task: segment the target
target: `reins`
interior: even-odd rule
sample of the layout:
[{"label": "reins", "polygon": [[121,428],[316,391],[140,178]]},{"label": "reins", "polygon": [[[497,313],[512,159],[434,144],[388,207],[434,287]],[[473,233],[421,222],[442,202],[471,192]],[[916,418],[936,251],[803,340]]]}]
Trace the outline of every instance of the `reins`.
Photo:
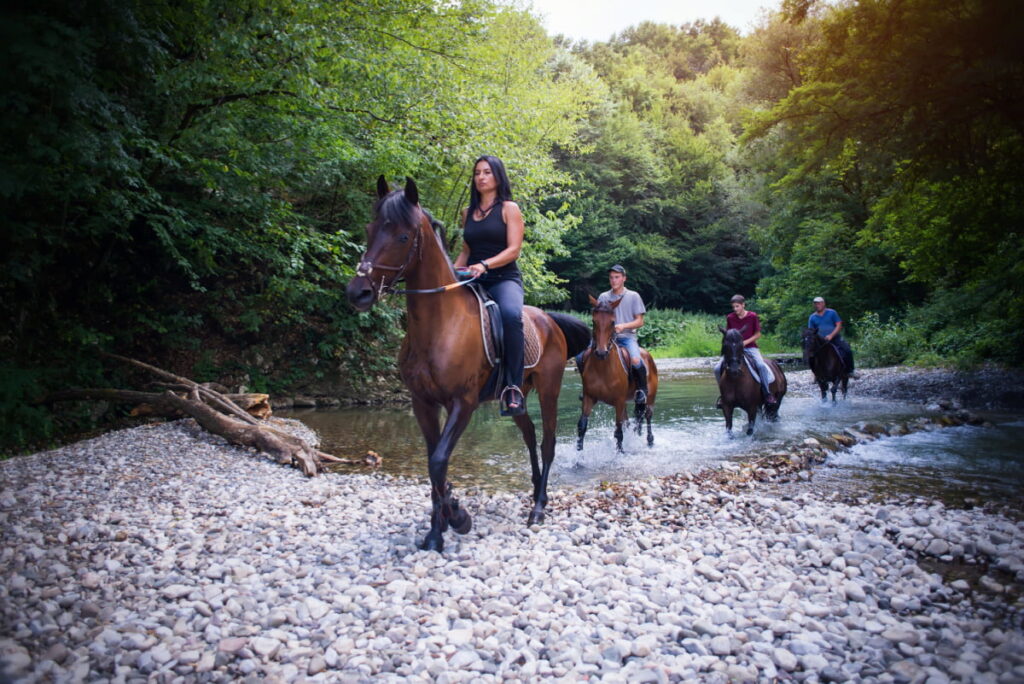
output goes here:
[{"label": "reins", "polygon": [[395,294],[428,294],[445,292],[454,289],[458,287],[467,285],[477,280],[480,276],[474,276],[466,280],[459,281],[435,288],[425,289],[403,289],[389,290]]},{"label": "reins", "polygon": [[[415,231],[414,243],[410,248],[405,261],[401,266],[393,266],[381,264],[376,264],[371,260],[365,258],[357,265],[356,276],[367,277],[376,269],[397,272],[391,283],[385,284],[383,277],[378,288],[378,298],[382,299],[386,294],[428,294],[445,292],[466,285],[475,281],[480,277],[475,275],[470,278],[434,288],[424,289],[393,289],[393,284],[401,281],[408,267],[412,264],[413,260],[422,258],[421,228]],[[429,221],[429,215],[424,211],[425,218]]]}]

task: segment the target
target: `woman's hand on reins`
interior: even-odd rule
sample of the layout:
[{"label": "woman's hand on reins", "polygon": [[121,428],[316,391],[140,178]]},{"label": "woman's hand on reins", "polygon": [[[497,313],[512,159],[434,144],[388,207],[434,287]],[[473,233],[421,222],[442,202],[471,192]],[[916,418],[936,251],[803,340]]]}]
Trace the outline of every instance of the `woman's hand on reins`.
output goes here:
[{"label": "woman's hand on reins", "polygon": [[487,269],[481,262],[477,262],[479,263],[472,264],[466,267],[471,272],[474,277],[481,277],[485,272],[486,274]]}]

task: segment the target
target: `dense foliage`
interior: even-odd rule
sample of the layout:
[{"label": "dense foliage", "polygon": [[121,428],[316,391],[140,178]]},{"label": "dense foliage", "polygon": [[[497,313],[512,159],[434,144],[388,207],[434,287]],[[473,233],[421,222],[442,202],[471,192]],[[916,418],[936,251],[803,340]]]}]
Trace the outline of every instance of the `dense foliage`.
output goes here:
[{"label": "dense foliage", "polygon": [[[767,310],[789,330],[801,323],[800,305],[809,292],[821,292],[854,318],[870,311],[902,319],[916,338],[915,349],[966,360],[995,359],[1017,363],[1024,361],[1024,329],[1009,323],[1024,314],[1024,243],[1020,235],[1024,209],[1021,159],[1024,148],[1024,50],[1019,39],[1024,22],[1012,5],[992,0],[964,0],[938,5],[927,0],[868,0],[831,7],[803,18],[778,16],[754,39],[797,56],[797,76],[785,90],[768,94],[764,107],[751,119],[745,138],[762,151],[760,166],[770,183],[770,220],[758,234],[777,272],[760,283]],[[766,73],[779,61],[762,60],[752,65]],[[805,25],[798,40],[792,40],[792,21]]]},{"label": "dense foliage", "polygon": [[[403,312],[400,300],[355,315],[342,296],[360,249],[375,176],[416,177],[427,206],[448,225],[449,245],[457,251],[472,159],[485,152],[505,159],[528,226],[523,261],[530,303],[583,308],[587,294],[605,290],[607,266],[621,262],[653,311],[645,340],[680,353],[705,346],[732,293],[757,294],[757,309],[778,338],[793,343],[817,293],[830,299],[875,362],[1024,361],[1024,257],[1021,155],[1024,114],[1024,20],[1009,2],[912,0],[788,1],[746,37],[716,19],[677,26],[641,24],[597,44],[549,37],[530,11],[495,0],[359,0],[341,3],[295,3],[279,0],[43,2],[4,13],[0,166],[0,267],[0,444],[20,444],[53,430],[52,416],[32,402],[50,389],[111,381],[92,351],[97,347],[142,356],[203,380],[219,378],[260,390],[360,391],[391,370]],[[684,319],[669,309],[712,312],[716,317]]]},{"label": "dense foliage", "polygon": [[607,289],[606,268],[621,262],[630,274],[629,286],[640,292],[649,305],[704,310],[727,309],[728,298],[738,291],[751,294],[763,269],[747,229],[761,209],[761,203],[745,201],[741,171],[731,161],[740,129],[738,125],[740,72],[736,66],[740,41],[737,31],[716,20],[674,27],[645,23],[625,31],[607,43],[575,45],[573,52],[592,66],[608,88],[607,96],[593,108],[579,134],[584,150],[562,152],[559,164],[577,180],[570,210],[581,219],[579,226],[564,237],[571,256],[553,261],[553,268],[572,283],[572,304],[583,307],[587,294]]},{"label": "dense foliage", "polygon": [[246,385],[277,389],[320,378],[352,383],[392,364],[401,311],[397,302],[357,316],[344,301],[344,286],[358,257],[376,175],[416,176],[436,213],[452,224],[475,157],[485,151],[501,155],[516,172],[516,188],[528,220],[529,258],[523,261],[535,302],[557,296],[553,276],[544,269],[545,254],[561,249],[560,234],[572,222],[556,209],[541,215],[535,198],[563,181],[548,152],[554,146],[573,150],[577,112],[586,111],[592,86],[553,45],[533,16],[482,1],[438,4],[385,0],[322,4],[279,1],[166,3],[114,2],[43,2],[2,22],[5,53],[0,202],[7,224],[0,244],[3,390],[0,430],[18,442],[27,436],[24,404],[54,385],[99,383],[98,366],[89,360],[94,345],[170,362],[180,372],[234,377]]}]

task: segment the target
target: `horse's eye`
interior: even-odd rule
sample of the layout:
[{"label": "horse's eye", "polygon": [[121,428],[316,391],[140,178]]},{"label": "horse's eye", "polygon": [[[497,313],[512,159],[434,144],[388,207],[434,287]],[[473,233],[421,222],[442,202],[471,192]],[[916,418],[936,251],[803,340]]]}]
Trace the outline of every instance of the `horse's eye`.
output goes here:
[{"label": "horse's eye", "polygon": [[409,238],[409,235],[405,234],[404,234],[399,237],[399,242],[404,243],[408,242]]}]

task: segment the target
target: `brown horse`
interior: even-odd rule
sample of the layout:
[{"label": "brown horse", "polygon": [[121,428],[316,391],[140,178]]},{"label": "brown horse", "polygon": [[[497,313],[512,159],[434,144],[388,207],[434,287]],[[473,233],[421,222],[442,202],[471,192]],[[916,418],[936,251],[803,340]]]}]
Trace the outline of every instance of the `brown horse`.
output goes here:
[{"label": "brown horse", "polygon": [[809,366],[820,389],[822,402],[826,402],[826,394],[831,382],[831,390],[832,402],[836,403],[836,392],[841,386],[842,396],[846,400],[849,380],[849,374],[835,346],[819,334],[816,329],[806,328],[802,334],[803,362]]},{"label": "brown horse", "polygon": [[746,364],[742,334],[734,329],[726,331],[720,328],[723,334],[723,368],[718,382],[721,395],[722,407],[728,433],[732,434],[733,411],[737,407],[744,409],[748,415],[747,435],[752,434],[757,414],[763,408],[766,419],[772,422],[778,421],[778,412],[787,389],[787,381],[778,363],[771,359],[765,360],[775,376],[770,388],[777,401],[775,405],[764,405],[760,381],[751,372]]},{"label": "brown horse", "polygon": [[[378,200],[374,208],[374,218],[367,230],[367,249],[345,294],[357,310],[366,311],[401,278],[407,283],[407,332],[398,358],[401,377],[411,394],[413,411],[426,442],[432,499],[431,527],[419,548],[443,551],[443,534],[450,526],[463,535],[471,529],[471,518],[453,496],[447,477],[449,457],[480,401],[494,398],[488,381],[493,371],[488,362],[482,340],[480,314],[476,297],[459,283],[442,241],[433,229],[430,217],[419,205],[417,186],[408,178],[404,191],[390,192],[383,175],[378,180]],[[543,428],[541,451],[542,467],[538,464],[536,432],[528,413],[514,416],[531,458],[534,504],[526,524],[542,523],[547,499],[547,483],[554,454],[558,396],[566,360],[588,346],[590,332],[584,324],[569,316],[546,313],[532,307],[524,307],[524,316],[530,317],[539,334],[541,350],[539,362],[524,375],[523,396],[536,389],[539,399]],[[442,406],[448,413],[442,429],[438,423]]]},{"label": "brown horse", "polygon": [[[612,303],[600,302],[591,296],[593,328],[593,343],[582,363],[582,382],[583,386],[582,413],[578,423],[578,434],[577,449],[582,449],[591,411],[598,401],[614,406],[616,420],[615,437],[618,451],[622,452],[623,424],[627,419],[626,403],[628,398],[635,395],[636,385],[633,373],[625,371],[630,365],[628,354],[614,342],[615,310],[623,300],[619,299]],[[642,359],[647,368],[648,378],[648,391],[646,403],[635,403],[636,434],[640,435],[646,418],[648,446],[653,445],[654,440],[651,428],[651,421],[658,385],[657,370],[653,359],[646,350],[641,350]]]}]

